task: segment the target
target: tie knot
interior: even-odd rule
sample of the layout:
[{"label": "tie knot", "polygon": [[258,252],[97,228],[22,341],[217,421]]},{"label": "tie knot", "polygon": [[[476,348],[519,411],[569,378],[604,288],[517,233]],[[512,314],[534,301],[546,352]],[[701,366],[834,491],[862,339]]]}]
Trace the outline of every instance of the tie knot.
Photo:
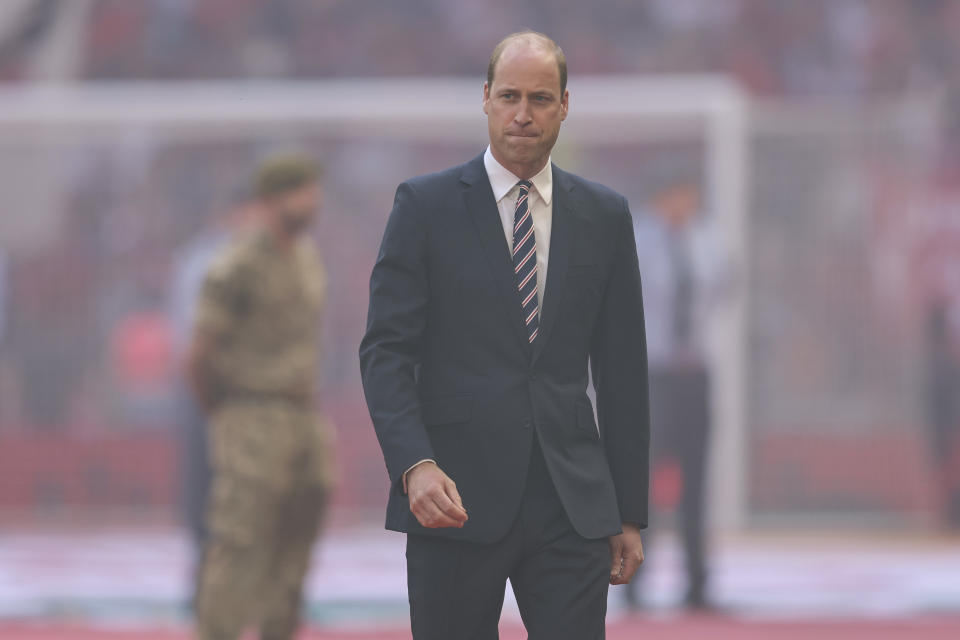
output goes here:
[{"label": "tie knot", "polygon": [[528,193],[533,184],[527,180],[521,180],[516,184],[519,186],[521,194]]}]

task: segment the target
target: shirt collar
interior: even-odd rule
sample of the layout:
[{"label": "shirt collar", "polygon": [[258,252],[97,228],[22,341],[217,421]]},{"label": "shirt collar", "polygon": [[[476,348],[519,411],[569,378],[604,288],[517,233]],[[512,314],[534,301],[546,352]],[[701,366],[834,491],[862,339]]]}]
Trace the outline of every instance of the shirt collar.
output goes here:
[{"label": "shirt collar", "polygon": [[[484,153],[484,164],[493,192],[495,199],[498,203],[515,187],[520,178],[501,165],[494,157],[489,146]],[[552,163],[550,157],[543,169],[530,179],[534,189],[545,204],[549,206],[552,200]]]}]

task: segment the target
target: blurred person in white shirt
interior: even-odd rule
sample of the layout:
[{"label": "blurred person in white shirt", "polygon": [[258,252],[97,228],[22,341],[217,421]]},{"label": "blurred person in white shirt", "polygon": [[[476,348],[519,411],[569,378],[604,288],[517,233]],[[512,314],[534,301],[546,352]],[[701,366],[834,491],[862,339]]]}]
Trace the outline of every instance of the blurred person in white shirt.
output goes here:
[{"label": "blurred person in white shirt", "polygon": [[[654,475],[653,497],[657,503],[658,483],[667,480],[666,465],[681,472],[670,477],[679,498],[678,527],[682,538],[688,584],[684,604],[693,609],[708,608],[706,546],[704,526],[704,488],[711,427],[710,375],[704,337],[710,316],[728,289],[726,260],[714,219],[703,212],[699,177],[685,165],[667,163],[652,180],[652,194],[647,207],[636,214],[634,225],[643,290],[650,378],[651,416],[651,465]],[[627,601],[632,608],[640,605],[638,580],[628,586]]]}]

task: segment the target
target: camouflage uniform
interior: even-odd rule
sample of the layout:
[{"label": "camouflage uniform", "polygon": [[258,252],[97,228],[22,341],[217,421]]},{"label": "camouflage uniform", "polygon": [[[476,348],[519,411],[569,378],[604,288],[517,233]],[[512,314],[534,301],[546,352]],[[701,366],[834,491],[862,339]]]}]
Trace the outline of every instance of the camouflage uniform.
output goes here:
[{"label": "camouflage uniform", "polygon": [[208,517],[211,538],[204,561],[198,604],[198,636],[204,640],[234,640],[251,624],[260,624],[262,639],[290,639],[298,626],[302,587],[332,474],[329,425],[316,413],[313,404],[319,343],[319,317],[324,301],[326,281],[315,250],[308,240],[300,240],[288,251],[282,251],[268,235],[261,233],[235,241],[220,257],[208,274],[198,307],[198,330],[210,344],[205,363],[215,400],[211,418],[211,447],[214,478]]}]

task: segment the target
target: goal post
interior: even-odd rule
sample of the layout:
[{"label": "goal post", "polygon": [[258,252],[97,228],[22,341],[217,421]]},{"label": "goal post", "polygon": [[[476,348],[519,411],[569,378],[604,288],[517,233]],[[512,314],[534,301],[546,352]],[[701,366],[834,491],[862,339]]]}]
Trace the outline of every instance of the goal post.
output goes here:
[{"label": "goal post", "polygon": [[[196,144],[255,138],[269,144],[296,143],[300,138],[350,140],[368,146],[380,144],[456,144],[480,150],[488,139],[481,107],[482,78],[393,78],[326,80],[299,82],[138,82],[0,88],[0,162],[11,168],[19,150],[31,148],[17,168],[0,177],[0,185],[18,210],[32,212],[33,222],[5,214],[0,221],[0,247],[10,252],[42,243],[70,212],[62,185],[74,170],[65,166],[59,150],[66,146],[109,148],[146,147],[177,142]],[[745,336],[749,265],[746,215],[748,204],[748,164],[747,99],[734,82],[718,76],[583,76],[570,79],[570,108],[554,156],[562,167],[568,159],[575,165],[585,150],[647,144],[693,143],[700,148],[705,200],[718,220],[737,270],[738,294],[710,324],[714,417],[708,500],[712,521],[722,529],[740,529],[747,522],[747,478],[745,386],[748,362]],[[42,174],[49,189],[23,189],[23,184],[39,184],[25,176]],[[604,182],[603,176],[584,170],[588,177]],[[643,179],[643,165],[636,165],[637,179]]]}]

